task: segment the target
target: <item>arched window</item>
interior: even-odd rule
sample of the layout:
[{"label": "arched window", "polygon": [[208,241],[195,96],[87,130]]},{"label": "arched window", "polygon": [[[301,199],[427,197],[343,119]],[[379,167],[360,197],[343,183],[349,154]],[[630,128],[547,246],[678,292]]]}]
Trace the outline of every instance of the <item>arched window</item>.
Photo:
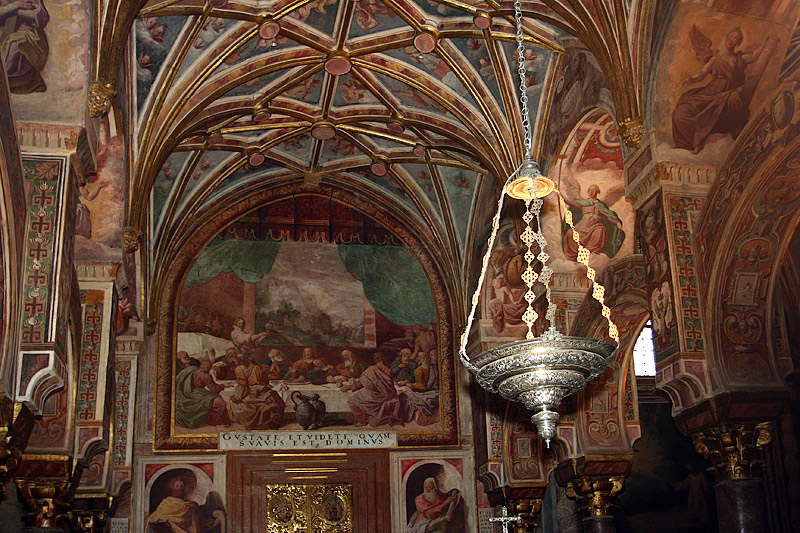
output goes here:
[{"label": "arched window", "polygon": [[635,376],[656,376],[655,353],[652,334],[652,326],[651,321],[648,321],[640,333],[636,341],[633,351]]}]

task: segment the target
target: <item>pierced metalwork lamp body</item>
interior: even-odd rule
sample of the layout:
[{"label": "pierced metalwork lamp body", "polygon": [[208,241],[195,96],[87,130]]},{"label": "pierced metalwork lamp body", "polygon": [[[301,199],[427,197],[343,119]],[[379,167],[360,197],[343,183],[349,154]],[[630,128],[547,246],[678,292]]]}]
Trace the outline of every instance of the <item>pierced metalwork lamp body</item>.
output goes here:
[{"label": "pierced metalwork lamp body", "polygon": [[[547,445],[554,436],[559,415],[555,410],[565,397],[584,388],[587,382],[601,375],[606,367],[606,360],[617,349],[605,340],[564,336],[553,326],[556,308],[551,298],[550,279],[554,271],[546,264],[550,256],[544,251],[547,244],[543,234],[540,214],[544,197],[553,192],[559,194],[559,201],[564,202],[551,179],[542,175],[531,153],[531,139],[526,90],[521,7],[517,0],[515,6],[520,84],[520,100],[525,134],[526,152],[522,164],[508,179],[501,192],[479,278],[459,350],[462,363],[472,373],[483,388],[510,400],[521,402],[534,413],[531,418]],[[529,328],[525,340],[515,341],[490,350],[471,359],[466,356],[466,345],[499,225],[505,194],[525,202],[527,210],[523,216],[527,228],[518,236],[527,247],[524,258],[528,265],[521,278],[529,288],[524,297],[529,306],[521,318]],[[573,229],[572,236],[578,246],[578,262],[587,267],[587,276],[592,282],[592,295],[600,303],[603,315],[608,320],[610,337],[619,343],[617,329],[610,316],[610,309],[604,304],[604,287],[595,282],[595,272],[588,264],[589,250],[581,245],[579,234],[574,228],[570,211],[565,206],[566,222]],[[537,338],[533,332],[538,315],[533,306],[536,296],[532,288],[538,280],[545,288],[547,311],[545,317],[550,323],[549,329]],[[538,274],[533,267],[534,258],[543,266]],[[534,254],[534,243],[538,248],[538,253]],[[537,229],[533,230],[534,219]]]}]

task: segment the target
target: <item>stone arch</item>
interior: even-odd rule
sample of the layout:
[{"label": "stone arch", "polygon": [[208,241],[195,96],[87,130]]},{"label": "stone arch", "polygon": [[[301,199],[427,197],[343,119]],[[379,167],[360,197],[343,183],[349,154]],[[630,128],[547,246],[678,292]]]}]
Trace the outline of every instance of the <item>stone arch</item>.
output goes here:
[{"label": "stone arch", "polygon": [[[782,388],[784,370],[778,366],[773,341],[773,299],[780,281],[781,265],[793,233],[800,220],[800,182],[797,177],[800,152],[800,118],[792,106],[783,113],[787,101],[795,102],[800,92],[783,87],[775,92],[738,140],[729,158],[719,171],[703,211],[696,243],[705,295],[704,323],[717,325],[708,350],[711,374],[717,388],[732,389],[770,386]],[[775,131],[776,140],[765,140],[763,133],[768,130]]]},{"label": "stone arch", "polygon": [[[650,315],[649,304],[645,290],[645,264],[642,255],[635,254],[613,262],[605,270],[601,283],[606,289],[606,303],[611,309],[611,315],[620,331],[620,343],[618,349],[608,361],[608,368],[604,374],[590,383],[576,397],[576,417],[575,428],[578,445],[577,455],[596,453],[630,452],[632,443],[641,435],[635,406],[631,410],[626,404],[633,395],[629,394],[636,385],[631,368],[632,352],[638,333]],[[600,314],[600,306],[588,293],[581,306],[570,334],[574,336],[593,337],[606,337],[607,322]]]}]

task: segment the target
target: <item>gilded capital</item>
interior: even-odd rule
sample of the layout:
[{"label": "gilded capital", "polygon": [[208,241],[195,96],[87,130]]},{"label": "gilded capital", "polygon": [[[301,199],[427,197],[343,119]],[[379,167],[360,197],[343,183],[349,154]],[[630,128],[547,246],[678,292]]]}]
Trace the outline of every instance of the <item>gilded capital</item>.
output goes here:
[{"label": "gilded capital", "polygon": [[637,117],[635,118],[629,118],[620,122],[619,127],[619,133],[626,145],[633,148],[639,148],[645,135],[645,128],[641,117]]},{"label": "gilded capital", "polygon": [[71,482],[67,480],[56,481],[50,480],[18,480],[19,489],[22,496],[34,512],[28,517],[31,526],[39,528],[50,528],[55,529],[63,526],[66,521],[65,511],[68,506],[72,495]]},{"label": "gilded capital", "polygon": [[724,424],[693,434],[692,438],[696,451],[712,462],[718,481],[729,479],[739,479],[757,476],[757,470],[763,463],[761,449],[772,441],[773,430],[771,422],[753,423],[741,423]]},{"label": "gilded capital", "polygon": [[33,415],[30,410],[21,403],[14,402],[6,396],[1,396],[0,401],[0,484],[4,484],[13,476],[20,464],[24,450],[27,444],[28,438],[33,425]]},{"label": "gilded capital", "polygon": [[585,518],[594,518],[613,515],[613,499],[622,489],[624,480],[623,476],[584,476],[570,480],[566,487],[567,496],[578,500],[580,510]]},{"label": "gilded capital", "polygon": [[63,528],[68,520],[66,511],[73,499],[75,480],[80,478],[81,467],[71,456],[51,454],[24,454],[15,478],[21,495],[27,502],[29,507],[33,512],[27,515],[28,525],[39,528]]},{"label": "gilded capital", "polygon": [[542,508],[542,498],[513,498],[507,501],[509,505],[509,514],[512,516],[517,516],[521,519],[511,525],[515,533],[523,533],[532,530],[538,526],[537,517]]},{"label": "gilded capital", "polygon": [[77,495],[73,501],[70,509],[67,513],[72,531],[84,533],[100,533],[105,532],[109,516],[109,510],[114,499],[102,493],[97,494],[83,495]]},{"label": "gilded capital", "polygon": [[116,92],[111,85],[98,82],[92,82],[90,86],[89,97],[89,101],[90,115],[96,118],[101,117],[107,113],[111,107],[113,98]]},{"label": "gilded capital", "polygon": [[124,231],[124,249],[125,253],[131,253],[136,251],[139,249],[142,233],[134,228],[127,227]]}]

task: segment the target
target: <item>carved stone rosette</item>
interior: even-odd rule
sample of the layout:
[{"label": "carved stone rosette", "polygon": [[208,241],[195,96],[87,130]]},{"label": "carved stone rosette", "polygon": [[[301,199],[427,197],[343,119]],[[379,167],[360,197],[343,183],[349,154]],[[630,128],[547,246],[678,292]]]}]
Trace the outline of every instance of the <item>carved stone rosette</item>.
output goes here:
[{"label": "carved stone rosette", "polygon": [[89,107],[91,116],[96,118],[105,115],[109,110],[112,104],[112,99],[115,94],[114,88],[110,85],[99,82],[92,82],[90,86],[89,99]]},{"label": "carved stone rosette", "polygon": [[763,463],[762,448],[772,441],[773,430],[770,422],[755,423],[749,422],[737,422],[711,427],[692,435],[692,439],[697,452],[712,462],[716,475],[717,481],[758,477],[758,471]]}]

